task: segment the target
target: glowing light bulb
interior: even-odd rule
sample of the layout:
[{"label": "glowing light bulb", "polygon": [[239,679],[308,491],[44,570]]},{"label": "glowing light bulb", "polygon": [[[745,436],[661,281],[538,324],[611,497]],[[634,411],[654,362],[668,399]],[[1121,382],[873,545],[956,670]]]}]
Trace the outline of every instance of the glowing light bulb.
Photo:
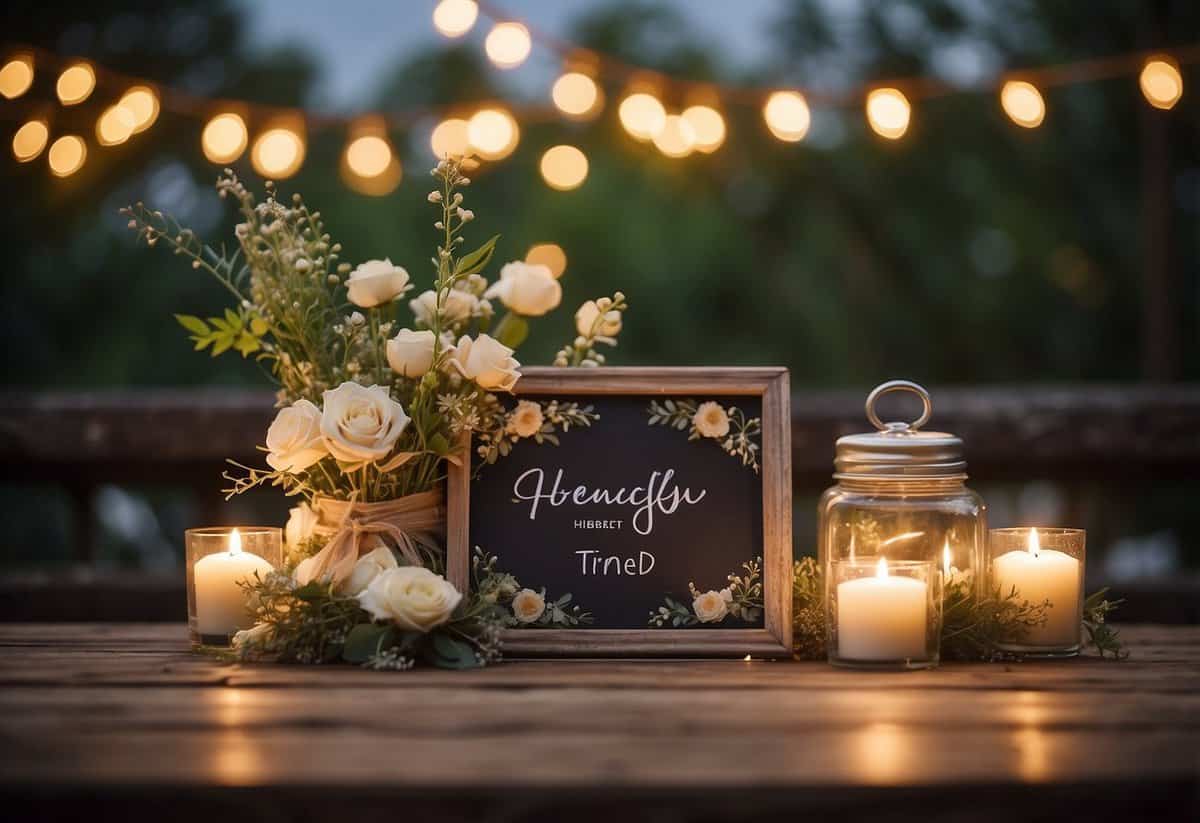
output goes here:
[{"label": "glowing light bulb", "polygon": [[806,136],[811,124],[811,113],[806,100],[801,93],[793,91],[777,91],[770,95],[764,106],[763,114],[767,127],[777,139],[786,142],[798,142]]},{"label": "glowing light bulb", "polygon": [[1001,106],[1014,123],[1025,128],[1035,128],[1043,122],[1045,115],[1045,103],[1039,90],[1033,84],[1023,81],[1008,81],[1003,85],[1000,95]]},{"label": "glowing light bulb", "polygon": [[682,114],[682,118],[692,127],[695,137],[695,149],[704,153],[711,153],[717,150],[724,142],[726,135],[726,127],[722,115],[714,108],[704,105],[693,105],[685,110]]},{"label": "glowing light bulb", "polygon": [[20,162],[28,162],[38,157],[45,148],[48,141],[49,131],[46,122],[41,120],[32,120],[20,127],[14,135],[12,142],[12,148],[15,158]]},{"label": "glowing light bulb", "polygon": [[106,109],[97,121],[96,134],[98,143],[103,146],[114,146],[126,142],[134,132],[136,119],[132,111],[122,104],[119,103]]},{"label": "glowing light bulb", "polygon": [[31,87],[34,77],[34,66],[32,57],[25,55],[19,55],[11,58],[0,69],[0,95],[8,99],[14,99],[25,93]]},{"label": "glowing light bulb", "polygon": [[567,258],[563,249],[559,245],[552,243],[541,243],[531,246],[526,255],[525,262],[531,264],[543,265],[547,267],[555,278],[561,277],[567,265]]},{"label": "glowing light bulb", "polygon": [[1036,528],[1031,528],[1027,543],[1027,551],[1035,557],[1040,556],[1040,540]]},{"label": "glowing light bulb", "polygon": [[467,125],[467,136],[470,147],[485,160],[498,160],[508,156],[516,147],[519,140],[519,129],[517,123],[509,113],[496,109],[483,109],[471,117]]},{"label": "glowing light bulb", "polygon": [[618,116],[625,130],[633,137],[641,141],[651,140],[664,129],[666,122],[666,113],[662,104],[654,95],[644,92],[637,92],[629,95],[623,99],[618,108]]},{"label": "glowing light bulb", "polygon": [[86,144],[80,136],[68,135],[59,138],[51,145],[48,154],[48,160],[51,171],[56,177],[66,177],[78,171],[82,166],[86,158]]},{"label": "glowing light bulb", "polygon": [[288,127],[275,127],[264,132],[255,140],[251,153],[251,161],[256,171],[263,176],[278,179],[288,178],[299,170],[303,162],[305,153],[305,143],[300,134]]},{"label": "glowing light bulb", "polygon": [[540,171],[545,181],[551,188],[561,191],[567,191],[579,187],[588,175],[588,160],[584,153],[578,148],[568,145],[559,145],[551,148],[543,154],[540,164]]},{"label": "glowing light bulb", "polygon": [[472,0],[441,0],[435,8],[433,14],[433,24],[440,33],[449,38],[458,38],[470,31],[477,19],[479,10],[476,2]]},{"label": "glowing light bulb", "polygon": [[666,156],[674,158],[682,158],[692,153],[695,147],[696,139],[694,130],[688,121],[679,115],[670,115],[665,118],[663,128],[653,138],[654,145]]},{"label": "glowing light bulb", "polygon": [[866,115],[870,126],[877,134],[888,139],[898,139],[904,135],[909,127],[911,115],[911,107],[905,96],[896,88],[879,88],[871,91],[868,95],[866,103]]},{"label": "glowing light bulb", "polygon": [[593,79],[587,75],[579,72],[568,72],[559,77],[552,87],[551,96],[555,105],[563,114],[573,118],[583,118],[595,112],[599,106],[601,97],[599,88]]},{"label": "glowing light bulb", "polygon": [[240,115],[230,112],[217,115],[210,119],[202,131],[201,144],[203,152],[208,160],[216,164],[228,164],[240,157],[248,144],[248,132],[244,121]]},{"label": "glowing light bulb", "polygon": [[524,25],[516,22],[505,22],[495,25],[485,40],[485,50],[488,56],[497,67],[503,69],[512,69],[521,65],[529,56],[532,46],[529,31]]},{"label": "glowing light bulb", "polygon": [[127,91],[117,104],[129,110],[134,117],[134,125],[132,133],[136,134],[146,130],[156,121],[159,113],[159,101],[156,93],[150,88],[146,86],[135,86]]},{"label": "glowing light bulb", "polygon": [[1139,84],[1142,92],[1148,102],[1156,108],[1167,110],[1173,108],[1183,94],[1183,80],[1178,67],[1172,59],[1166,56],[1149,59],[1144,66],[1139,76]]},{"label": "glowing light bulb", "polygon": [[362,177],[375,177],[383,173],[391,163],[392,157],[392,151],[386,140],[374,135],[360,137],[352,141],[347,147],[345,156],[347,164],[351,171]]},{"label": "glowing light bulb", "polygon": [[452,118],[440,122],[434,129],[431,135],[431,147],[434,155],[440,159],[444,159],[448,157],[461,157],[470,153],[470,141],[468,135],[468,121],[456,118]]},{"label": "glowing light bulb", "polygon": [[91,94],[95,87],[95,72],[90,64],[83,62],[70,66],[61,73],[56,84],[56,93],[61,103],[66,106],[78,104],[86,100]]}]

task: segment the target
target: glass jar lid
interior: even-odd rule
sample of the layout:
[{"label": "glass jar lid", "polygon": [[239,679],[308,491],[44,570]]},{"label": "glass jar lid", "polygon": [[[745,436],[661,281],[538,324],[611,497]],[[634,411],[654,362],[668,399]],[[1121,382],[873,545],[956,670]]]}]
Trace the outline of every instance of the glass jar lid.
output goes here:
[{"label": "glass jar lid", "polygon": [[[950,433],[919,431],[931,418],[932,404],[928,391],[919,385],[907,380],[892,380],[879,385],[868,396],[865,404],[866,418],[877,428],[875,432],[853,434],[839,438],[836,443],[835,479],[860,477],[876,479],[894,477],[898,479],[921,478],[965,478],[966,463],[963,459],[963,441]],[[876,412],[875,406],[879,398],[886,394],[901,391],[914,393],[922,400],[923,410],[918,419],[910,422],[883,422]]]}]

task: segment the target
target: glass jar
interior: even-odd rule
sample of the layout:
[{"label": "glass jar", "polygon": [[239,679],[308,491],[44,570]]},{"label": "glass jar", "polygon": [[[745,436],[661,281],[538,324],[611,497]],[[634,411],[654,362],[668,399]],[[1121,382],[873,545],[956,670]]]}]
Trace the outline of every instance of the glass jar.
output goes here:
[{"label": "glass jar", "polygon": [[1086,532],[1079,528],[995,528],[990,532],[987,580],[991,591],[1002,597],[1014,595],[1021,600],[1044,608],[1043,620],[1037,625],[1022,627],[1021,636],[1001,639],[999,649],[1027,656],[1066,657],[1077,655],[1081,649],[1083,590],[1086,555]]},{"label": "glass jar", "polygon": [[[875,387],[865,402],[866,416],[877,431],[845,436],[836,441],[835,484],[821,496],[818,511],[818,553],[825,583],[827,647],[831,664],[924,668],[938,664],[943,594],[970,593],[979,583],[987,532],[985,504],[979,495],[967,487],[962,440],[952,434],[920,431],[932,414],[931,398],[925,389],[910,381],[894,380]],[[838,586],[863,569],[875,571],[876,576],[903,576],[930,586],[926,630],[929,641],[922,657],[906,653],[889,660],[865,660],[843,653],[863,646],[851,643],[845,651],[839,643]],[[883,423],[874,409],[880,396],[897,391],[913,392],[923,401],[923,412],[916,421]],[[880,584],[882,593],[897,587]]]},{"label": "glass jar", "polygon": [[283,563],[282,530],[277,527],[211,527],[186,529],[186,581],[188,605],[189,632],[193,646],[207,645],[226,646],[237,631],[251,628],[256,621],[250,609],[245,584],[264,577]]}]

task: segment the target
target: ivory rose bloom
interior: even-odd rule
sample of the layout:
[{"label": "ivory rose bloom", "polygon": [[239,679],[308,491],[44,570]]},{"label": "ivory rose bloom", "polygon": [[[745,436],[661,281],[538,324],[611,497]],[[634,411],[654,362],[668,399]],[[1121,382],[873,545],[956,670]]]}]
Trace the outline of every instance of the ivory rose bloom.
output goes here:
[{"label": "ivory rose bloom", "polygon": [[398,564],[392,551],[385,545],[378,545],[375,549],[360,557],[356,563],[350,576],[341,583],[338,588],[338,593],[347,596],[356,596],[363,592],[380,573],[389,569],[397,568]]},{"label": "ivory rose bloom", "polygon": [[259,623],[249,629],[236,631],[231,642],[234,649],[254,648],[265,649],[269,644],[274,631],[270,623]]},{"label": "ivory rose bloom", "polygon": [[717,622],[723,619],[728,613],[728,606],[732,599],[732,593],[727,589],[720,591],[710,590],[696,597],[693,602],[693,610],[700,622],[705,623]]},{"label": "ivory rose bloom", "polygon": [[692,421],[696,429],[702,436],[710,438],[723,438],[729,433],[730,427],[728,415],[723,407],[714,401],[708,401],[701,404],[693,416]]},{"label": "ivory rose bloom", "polygon": [[511,414],[507,427],[508,432],[523,438],[532,436],[540,430],[545,420],[540,406],[537,402],[526,400],[521,400]]},{"label": "ivory rose bloom", "polygon": [[453,350],[447,364],[465,378],[472,380],[482,388],[490,390],[511,391],[520,376],[519,371],[520,363],[512,357],[514,350],[508,347],[486,334],[481,334],[473,340],[464,335]]},{"label": "ivory rose bloom", "polygon": [[433,362],[435,338],[434,333],[430,330],[415,331],[407,329],[401,329],[394,338],[387,341],[386,354],[388,362],[393,371],[405,377],[415,378],[424,375],[430,368]]},{"label": "ivory rose bloom", "polygon": [[304,398],[290,406],[281,409],[268,429],[266,437],[267,462],[274,470],[295,473],[305,470],[326,456],[328,452],[322,438],[321,427],[322,413],[314,404]]},{"label": "ivory rose bloom", "polygon": [[385,388],[378,386],[365,387],[353,382],[345,382],[337,388],[324,392],[324,411],[319,425],[329,452],[338,460],[346,462],[374,461],[386,457],[410,420],[400,404],[392,399]]},{"label": "ivory rose bloom", "polygon": [[389,258],[381,260],[373,260],[362,263],[351,272],[346,281],[349,301],[362,308],[372,308],[389,302],[403,295],[409,288],[409,275],[404,268],[393,265]]},{"label": "ivory rose bloom", "polygon": [[449,581],[425,568],[414,566],[404,566],[381,571],[357,597],[361,606],[377,620],[393,622],[401,628],[425,633],[447,621],[463,597]]},{"label": "ivory rose bloom", "polygon": [[615,337],[620,331],[622,327],[622,321],[621,312],[614,310],[610,310],[604,313],[603,321],[597,325],[596,320],[600,318],[601,312],[595,300],[588,300],[580,306],[575,315],[576,327],[578,334],[586,337],[595,334],[606,337]]},{"label": "ivory rose bloom", "polygon": [[289,548],[294,549],[312,537],[316,526],[319,521],[319,516],[306,501],[289,510],[289,517],[284,530],[285,541]]},{"label": "ivory rose bloom", "polygon": [[504,265],[500,272],[500,280],[493,284],[484,294],[485,298],[499,297],[504,305],[517,314],[533,317],[541,316],[554,309],[561,303],[562,287],[546,266],[515,261]]},{"label": "ivory rose bloom", "polygon": [[[468,292],[458,289],[451,289],[443,295],[441,308],[442,318],[449,323],[456,323],[473,316],[479,305],[478,299]],[[417,320],[423,325],[432,326],[437,303],[436,293],[432,290],[427,290],[409,302],[410,309]]]},{"label": "ivory rose bloom", "polygon": [[518,622],[525,624],[536,622],[543,614],[545,610],[545,601],[543,595],[530,589],[526,588],[516,594],[513,599],[511,605],[514,616]]}]

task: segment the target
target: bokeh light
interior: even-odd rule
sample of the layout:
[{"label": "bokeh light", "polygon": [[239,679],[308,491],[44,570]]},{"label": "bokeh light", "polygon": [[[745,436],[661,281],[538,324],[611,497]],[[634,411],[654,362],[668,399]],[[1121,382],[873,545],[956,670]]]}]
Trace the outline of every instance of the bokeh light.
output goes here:
[{"label": "bokeh light", "polygon": [[14,99],[25,93],[31,87],[34,77],[34,65],[32,57],[25,55],[18,55],[10,58],[0,69],[0,95],[8,99]]},{"label": "bokeh light", "polygon": [[159,100],[157,94],[150,88],[146,86],[135,86],[127,91],[117,104],[129,110],[134,119],[133,134],[139,133],[149,128],[157,119],[159,112]]},{"label": "bokeh light", "polygon": [[1142,92],[1148,102],[1153,106],[1160,109],[1171,109],[1183,95],[1183,80],[1178,67],[1171,58],[1157,57],[1147,60],[1139,76],[1139,84]]},{"label": "bokeh light", "polygon": [[494,64],[501,69],[512,69],[521,65],[530,54],[532,43],[528,29],[522,24],[514,22],[506,22],[495,25],[485,40],[485,51]]},{"label": "bokeh light", "polygon": [[484,159],[492,161],[507,157],[516,147],[519,141],[519,128],[516,121],[508,112],[497,109],[483,109],[471,117],[467,124],[467,136],[470,147]]},{"label": "bokeh light", "polygon": [[80,62],[70,66],[60,74],[56,83],[56,94],[63,105],[74,105],[85,101],[93,92],[96,82],[95,73],[91,65],[85,62]]},{"label": "bokeh light", "polygon": [[651,140],[664,129],[666,118],[666,112],[661,102],[652,94],[645,92],[635,92],[625,97],[619,105],[618,114],[623,127],[634,138],[643,141]]},{"label": "bokeh light", "polygon": [[588,161],[586,156],[579,148],[569,145],[559,145],[551,148],[543,154],[540,164],[540,171],[545,181],[551,188],[561,191],[567,191],[579,187],[588,175]]},{"label": "bokeh light", "polygon": [[572,118],[585,118],[595,113],[600,108],[601,98],[600,89],[591,77],[580,72],[567,72],[560,76],[553,85],[551,95],[555,106],[564,114]]},{"label": "bokeh light", "polygon": [[361,130],[358,136],[352,138],[347,146],[342,159],[342,176],[348,186],[357,192],[371,196],[383,196],[394,190],[400,183],[402,176],[402,167],[386,136],[386,129],[382,124],[366,130]]},{"label": "bokeh light", "polygon": [[305,144],[303,138],[299,132],[288,127],[274,127],[259,135],[254,143],[251,154],[252,165],[259,174],[274,179],[284,179],[296,173],[302,165],[305,154]]},{"label": "bokeh light", "polygon": [[1029,82],[1011,80],[1004,83],[1000,95],[1002,108],[1014,123],[1025,128],[1035,128],[1043,122],[1046,110],[1044,101],[1038,89]]},{"label": "bokeh light", "polygon": [[695,136],[695,149],[704,153],[711,153],[717,150],[724,142],[726,135],[726,126],[723,116],[715,109],[706,105],[693,105],[686,109],[682,114],[683,119],[691,126]]},{"label": "bokeh light", "polygon": [[28,162],[38,157],[46,147],[49,135],[49,130],[46,122],[42,120],[32,120],[21,126],[14,135],[12,142],[12,148],[15,158],[20,162]]},{"label": "bokeh light", "polygon": [[907,132],[911,117],[911,107],[906,97],[898,89],[886,87],[872,90],[868,95],[866,103],[866,115],[870,126],[877,134],[888,139],[899,139]]},{"label": "bokeh light", "polygon": [[126,142],[134,132],[136,120],[132,111],[123,104],[119,103],[107,108],[98,119],[96,127],[96,134],[98,143],[103,146],[114,146]]},{"label": "bokeh light", "polygon": [[811,124],[811,114],[806,100],[803,95],[795,91],[778,91],[771,94],[764,106],[763,114],[767,127],[777,139],[787,142],[798,142],[806,136]]},{"label": "bokeh light", "polygon": [[48,154],[48,160],[51,171],[55,176],[64,177],[71,175],[81,168],[86,158],[86,144],[81,137],[74,135],[67,135],[59,138],[51,145]]},{"label": "bokeh light", "polygon": [[437,124],[429,138],[429,144],[434,156],[443,160],[448,157],[462,157],[471,152],[471,141],[467,134],[467,121],[452,117]]},{"label": "bokeh light", "polygon": [[477,19],[479,10],[477,4],[474,0],[441,0],[435,8],[433,14],[433,24],[440,33],[451,38],[461,37],[471,30]]},{"label": "bokeh light", "polygon": [[654,145],[666,156],[674,158],[679,158],[687,156],[695,150],[696,140],[695,132],[691,125],[681,115],[669,115],[665,117],[663,128],[653,138]]},{"label": "bokeh light", "polygon": [[556,279],[561,277],[567,265],[567,257],[562,247],[554,243],[539,243],[530,247],[524,261],[531,264],[545,265]]},{"label": "bokeh light", "polygon": [[216,164],[228,164],[240,157],[248,144],[248,132],[244,121],[240,115],[232,112],[225,112],[217,115],[210,119],[202,131],[201,142],[203,152],[209,161]]}]

